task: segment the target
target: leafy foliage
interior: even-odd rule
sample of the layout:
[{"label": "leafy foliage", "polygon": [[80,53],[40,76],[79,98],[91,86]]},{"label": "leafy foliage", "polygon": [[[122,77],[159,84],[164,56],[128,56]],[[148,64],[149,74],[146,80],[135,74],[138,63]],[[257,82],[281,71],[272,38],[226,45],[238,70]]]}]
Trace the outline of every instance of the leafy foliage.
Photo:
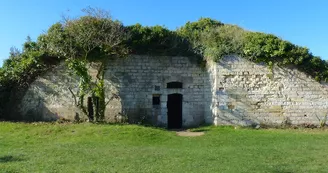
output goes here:
[{"label": "leafy foliage", "polygon": [[16,99],[16,95],[19,95],[21,91],[24,91],[35,78],[40,74],[45,71],[52,66],[57,64],[60,60],[58,58],[50,56],[45,52],[41,51],[38,46],[39,43],[28,40],[24,45],[23,52],[19,52],[16,50],[11,51],[9,59],[5,60],[2,68],[0,68],[0,118],[12,119],[16,120],[21,118],[14,116],[9,115],[13,112],[5,109],[10,107],[6,105],[14,106],[11,104],[14,104]]},{"label": "leafy foliage", "polygon": [[232,25],[224,25],[224,26],[213,28],[208,30],[204,32],[202,32],[201,39],[200,41],[204,47],[203,55],[207,60],[211,60],[216,62],[222,57],[225,55],[235,54],[240,55],[242,55],[242,51],[244,40],[244,35],[245,31],[242,29],[236,26]]},{"label": "leafy foliage", "polygon": [[[6,60],[3,67],[0,70],[0,79],[2,84],[14,81],[20,84],[36,70],[45,65],[42,61],[45,55],[51,57],[72,58],[81,59],[73,62],[77,65],[77,61],[96,61],[110,55],[126,53],[139,54],[172,55],[176,55],[189,56],[198,55],[203,57],[207,60],[217,61],[225,55],[234,54],[240,55],[255,62],[266,62],[267,64],[292,65],[314,77],[319,80],[327,80],[327,63],[318,57],[312,55],[307,48],[298,46],[270,34],[246,31],[237,26],[224,24],[218,21],[208,18],[202,18],[196,22],[188,22],[176,31],[172,31],[162,26],[156,26],[150,27],[137,24],[125,27],[118,21],[113,21],[108,14],[93,10],[85,9],[87,15],[75,19],[65,18],[66,22],[62,23],[56,23],[49,28],[48,32],[39,36],[37,42],[33,42],[29,37],[25,43],[21,54],[17,49],[12,49],[10,59]],[[81,71],[77,67],[76,72]]]},{"label": "leafy foliage", "polygon": [[[247,31],[237,26],[233,25],[224,24],[219,21],[208,18],[202,18],[195,22],[188,22],[183,26],[174,31],[158,25],[150,27],[137,24],[129,26],[125,26],[120,22],[112,19],[108,12],[94,8],[87,8],[83,10],[86,15],[76,18],[65,17],[61,23],[56,23],[50,27],[46,33],[40,35],[35,43],[28,37],[21,52],[15,48],[11,48],[9,57],[0,70],[0,89],[5,91],[12,92],[14,88],[25,88],[41,73],[62,60],[66,60],[68,67],[72,70],[74,74],[80,77],[80,90],[77,95],[83,100],[83,96],[91,91],[94,97],[99,97],[101,109],[105,109],[104,76],[104,67],[107,62],[108,57],[121,57],[128,54],[147,54],[154,55],[187,56],[199,63],[203,60],[217,62],[226,55],[235,54],[243,57],[255,62],[265,62],[271,67],[275,64],[282,66],[292,66],[310,75],[318,81],[328,81],[328,63],[319,57],[312,55],[308,48],[295,45],[271,34]],[[100,64],[96,81],[92,80],[86,65],[90,62],[95,62]],[[101,114],[105,110],[95,110]],[[104,115],[99,115],[100,119]]]},{"label": "leafy foliage", "polygon": [[[6,60],[5,61],[2,68],[0,68],[0,80],[1,85],[9,87],[20,87],[27,86],[36,76],[39,73],[48,67],[50,66],[48,65],[56,64],[57,60],[53,60],[53,57],[49,56],[43,52],[33,49],[28,49],[30,50],[26,50],[21,54],[19,54],[19,55]],[[34,41],[32,45],[36,44]]]},{"label": "leafy foliage", "polygon": [[276,64],[284,66],[291,65],[308,74],[315,78],[318,81],[328,81],[328,76],[327,74],[328,70],[328,64],[323,60],[320,57],[314,56],[310,53],[308,48],[295,45],[287,41],[281,39],[273,35],[269,34],[254,32],[249,32],[245,35],[245,39],[243,49],[243,56],[248,58],[253,61],[258,62],[264,62],[268,64]]},{"label": "leafy foliage", "polygon": [[225,25],[219,21],[208,18],[201,18],[196,22],[188,22],[182,27],[177,30],[178,33],[185,38],[186,38],[195,44],[199,44],[197,42],[200,40],[203,32],[207,32],[214,29]]},{"label": "leafy foliage", "polygon": [[[54,50],[67,59],[69,69],[80,78],[79,91],[75,94],[70,90],[75,101],[76,106],[81,110],[83,114],[87,115],[87,107],[83,104],[84,96],[91,93],[94,103],[100,101],[99,106],[101,107],[95,106],[95,113],[96,121],[102,121],[104,118],[105,107],[104,88],[103,84],[104,76],[104,67],[107,63],[107,59],[111,56],[118,56],[116,57],[124,56],[127,52],[124,43],[126,35],[125,30],[121,22],[112,20],[112,19],[108,12],[95,8],[87,8],[83,10],[87,15],[74,19],[68,17],[64,18],[64,24],[57,24],[49,34],[44,36],[46,40],[51,43],[50,51]],[[94,81],[88,71],[87,66],[88,62],[96,62],[101,64],[97,72],[100,73]],[[93,122],[93,111],[90,110],[88,118]],[[58,32],[61,37],[55,37]],[[59,41],[62,45],[57,45]],[[97,96],[100,100],[95,100]]]},{"label": "leafy foliage", "polygon": [[161,26],[145,27],[139,24],[135,24],[137,25],[128,26],[127,29],[129,35],[129,39],[126,42],[127,47],[130,49],[130,53],[139,54],[145,54],[168,55],[174,55],[172,56],[181,55],[191,55],[189,44],[187,40],[180,36],[175,32],[167,29]]},{"label": "leafy foliage", "polygon": [[[106,63],[106,57],[115,55],[119,57],[126,54],[127,50],[123,45],[126,36],[123,25],[118,21],[113,21],[107,12],[94,8],[87,8],[83,10],[87,15],[75,19],[65,18],[63,23],[57,23],[50,27],[47,33],[40,35],[37,42],[32,42],[30,38],[28,38],[25,44],[21,57],[8,59],[1,71],[1,84],[6,83],[13,83],[24,84],[25,87],[33,80],[28,80],[26,86],[24,82],[31,77],[35,78],[36,75],[46,67],[46,63],[43,62],[43,55],[50,55],[66,60],[69,69],[80,78],[79,91],[75,94],[68,88],[71,92],[75,100],[76,106],[80,108],[83,114],[87,114],[86,109],[83,104],[84,96],[90,92],[94,95],[95,90],[103,90],[102,85],[93,84],[96,83],[102,83],[104,75],[97,75],[96,82],[92,82],[87,66],[88,62],[95,61],[102,64],[101,69]],[[103,115],[96,115],[96,118],[101,119],[105,116]],[[98,100],[105,102],[105,98],[101,98]],[[12,88],[8,85],[4,86],[9,89]],[[96,111],[97,112],[104,113],[104,111]],[[101,73],[105,73],[103,69]],[[77,101],[76,96],[78,97],[78,101]],[[103,105],[105,103],[99,103]]]}]

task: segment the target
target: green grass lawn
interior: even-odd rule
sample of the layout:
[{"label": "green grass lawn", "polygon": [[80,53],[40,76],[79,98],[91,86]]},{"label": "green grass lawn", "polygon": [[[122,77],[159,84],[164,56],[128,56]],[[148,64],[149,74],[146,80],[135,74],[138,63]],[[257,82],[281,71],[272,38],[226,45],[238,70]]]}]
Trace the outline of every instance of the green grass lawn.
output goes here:
[{"label": "green grass lawn", "polygon": [[231,127],[206,127],[195,130],[204,130],[206,135],[197,137],[186,137],[176,136],[175,132],[154,128],[131,125],[110,125],[80,124],[31,124],[0,122],[0,172],[172,172],[272,172],[276,173],[283,172],[328,172],[328,131],[320,130],[269,130],[235,129]]}]

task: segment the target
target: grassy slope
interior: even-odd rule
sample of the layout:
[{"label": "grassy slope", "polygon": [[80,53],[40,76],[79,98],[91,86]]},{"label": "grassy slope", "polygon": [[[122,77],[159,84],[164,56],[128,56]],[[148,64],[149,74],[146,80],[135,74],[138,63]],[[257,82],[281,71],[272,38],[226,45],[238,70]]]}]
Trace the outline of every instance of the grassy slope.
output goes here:
[{"label": "grassy slope", "polygon": [[118,125],[70,124],[61,124],[57,125],[47,124],[29,124],[0,122],[0,172],[327,172],[328,132],[317,130],[309,132],[302,130],[266,130],[234,129],[230,127],[206,127],[206,135],[199,137],[179,137],[173,132],[158,129],[129,125],[122,126]]}]

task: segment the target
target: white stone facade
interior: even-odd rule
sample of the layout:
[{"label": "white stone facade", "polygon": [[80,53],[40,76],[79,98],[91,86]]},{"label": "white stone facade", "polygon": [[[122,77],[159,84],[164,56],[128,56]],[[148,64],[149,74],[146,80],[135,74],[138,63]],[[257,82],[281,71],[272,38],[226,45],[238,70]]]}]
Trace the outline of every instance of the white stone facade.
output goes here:
[{"label": "white stone facade", "polygon": [[[167,126],[167,103],[168,95],[176,93],[183,95],[182,104],[182,126],[196,126],[205,123],[205,117],[210,115],[210,106],[211,86],[209,80],[208,74],[195,63],[191,63],[188,57],[161,57],[139,56],[130,56],[132,57],[110,61],[104,78],[112,82],[116,80],[116,88],[121,99],[123,113],[138,121],[144,117],[156,125],[163,126]],[[167,88],[167,83],[171,82],[181,82],[183,86],[180,88],[175,88],[171,89]],[[160,96],[160,105],[153,105],[152,102],[153,96]],[[108,107],[106,110],[107,114],[117,111],[115,106],[114,108]]]},{"label": "white stone facade", "polygon": [[[106,69],[105,78],[106,92],[108,99],[113,92],[120,97],[112,100],[107,105],[105,114],[108,121],[120,121],[126,116],[131,123],[148,122],[154,125],[166,127],[168,123],[168,95],[173,94],[182,94],[182,127],[198,126],[205,123],[218,125],[227,124],[231,125],[276,124],[288,123],[297,125],[304,124],[319,124],[327,113],[328,103],[328,97],[327,88],[299,71],[285,68],[274,67],[271,71],[267,66],[255,63],[233,56],[227,56],[218,63],[209,64],[205,70],[201,68],[187,57],[177,57],[132,55],[126,58],[110,60]],[[67,87],[77,90],[78,79],[69,75],[65,66],[59,66],[37,79],[30,87],[21,102],[20,111],[24,116],[40,115],[45,119],[54,119],[61,117],[72,119],[75,115],[74,100]],[[182,83],[182,88],[166,88],[169,82],[177,82]],[[90,72],[95,70],[90,66]],[[160,97],[155,100],[155,104],[153,97]]]}]

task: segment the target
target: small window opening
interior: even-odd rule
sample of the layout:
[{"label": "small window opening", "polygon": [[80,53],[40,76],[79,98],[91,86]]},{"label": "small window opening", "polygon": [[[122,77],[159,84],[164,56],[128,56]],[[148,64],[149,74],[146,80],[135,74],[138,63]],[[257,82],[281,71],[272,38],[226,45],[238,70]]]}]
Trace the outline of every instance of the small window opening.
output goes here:
[{"label": "small window opening", "polygon": [[182,83],[180,82],[169,82],[171,83],[167,83],[167,88],[182,88]]},{"label": "small window opening", "polygon": [[160,95],[153,95],[152,104],[155,105],[160,105]]},{"label": "small window opening", "polygon": [[160,86],[155,86],[155,91],[160,91]]}]

